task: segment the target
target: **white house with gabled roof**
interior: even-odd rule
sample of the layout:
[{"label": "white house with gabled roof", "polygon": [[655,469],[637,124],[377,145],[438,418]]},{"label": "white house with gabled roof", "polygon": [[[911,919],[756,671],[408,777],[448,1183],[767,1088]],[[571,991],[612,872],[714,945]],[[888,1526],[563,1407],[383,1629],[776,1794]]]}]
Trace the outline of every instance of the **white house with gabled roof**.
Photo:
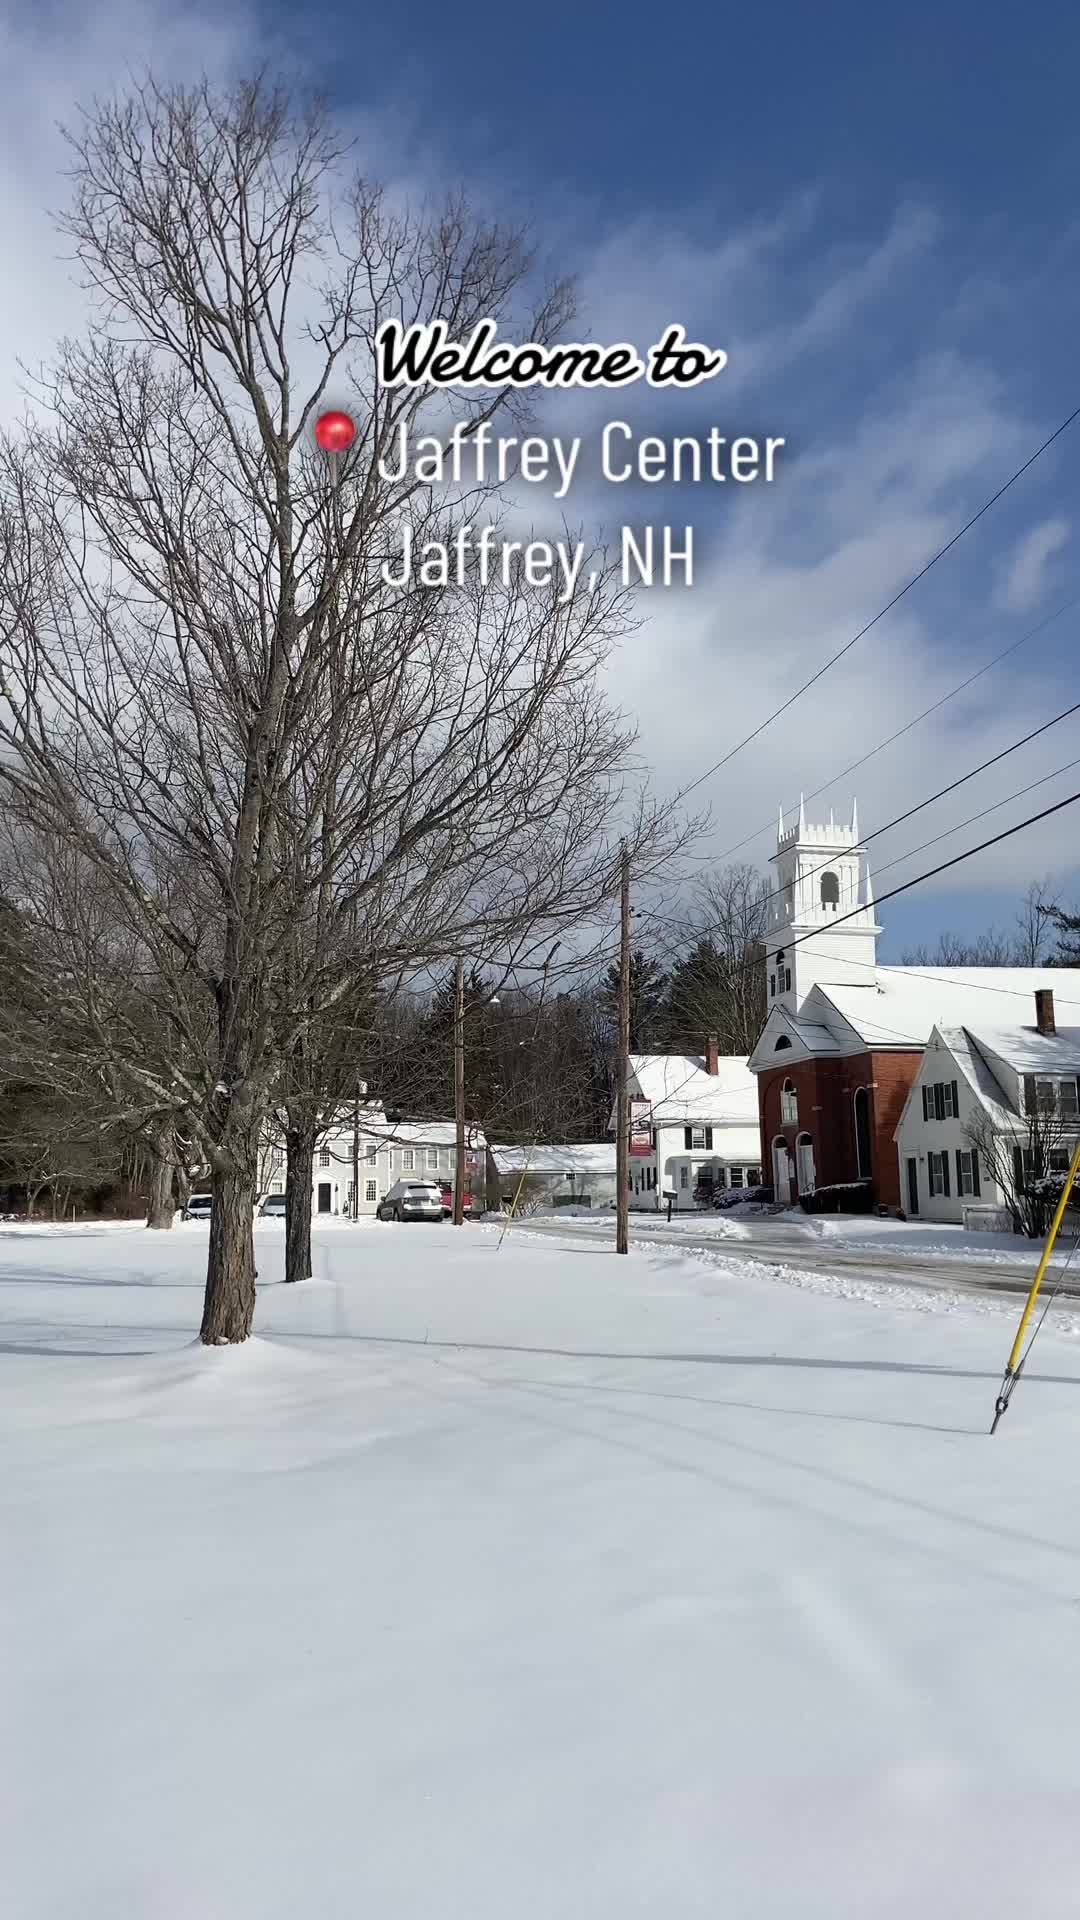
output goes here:
[{"label": "white house with gabled roof", "polygon": [[[314,1155],[312,1208],[321,1217],[373,1217],[380,1201],[399,1178],[410,1175],[453,1185],[456,1163],[456,1128],[453,1120],[390,1120],[381,1102],[364,1101],[357,1109],[343,1108],[340,1119],[320,1134]],[[261,1156],[260,1192],[263,1197],[285,1191],[285,1155],[282,1141],[268,1137]],[[485,1188],[487,1142],[481,1129],[470,1122],[466,1135],[466,1177],[470,1188],[483,1199]],[[354,1208],[354,1177],[359,1176],[359,1196]]]},{"label": "white house with gabled roof", "polygon": [[647,1156],[630,1157],[631,1208],[654,1211],[665,1208],[665,1194],[673,1192],[675,1209],[693,1210],[695,1190],[757,1186],[761,1181],[757,1088],[744,1056],[720,1056],[715,1041],[709,1041],[703,1056],[630,1055],[629,1098],[649,1104],[651,1151]]},{"label": "white house with gabled roof", "polygon": [[[1034,1021],[997,1026],[972,1017],[972,1026],[934,1026],[894,1134],[907,1216],[960,1223],[982,1208],[1008,1217],[1012,1193],[1035,1173],[1066,1173],[1080,1129],[1080,1026],[1057,1028],[1053,989],[1039,989],[1033,1003]],[[1050,1128],[1030,1126],[1032,1112],[1050,1110],[1056,1117]],[[998,1143],[991,1160],[978,1144],[990,1131]],[[1012,1190],[999,1184],[1003,1165],[1012,1165]],[[1038,1170],[1032,1165],[1033,1138],[1047,1163]]]}]

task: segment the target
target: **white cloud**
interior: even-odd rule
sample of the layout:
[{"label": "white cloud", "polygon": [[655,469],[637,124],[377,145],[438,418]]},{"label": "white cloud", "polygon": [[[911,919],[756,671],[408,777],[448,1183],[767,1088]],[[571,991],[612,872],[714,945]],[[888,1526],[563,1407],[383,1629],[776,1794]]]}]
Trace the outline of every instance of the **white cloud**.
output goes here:
[{"label": "white cloud", "polygon": [[1036,607],[1044,597],[1052,582],[1051,562],[1068,544],[1071,524],[1060,514],[1031,529],[1019,540],[999,581],[995,602],[1008,612],[1025,613]]},{"label": "white cloud", "polygon": [[[933,209],[905,207],[862,248],[827,244],[822,196],[806,191],[764,219],[724,225],[719,241],[693,225],[644,217],[616,228],[558,194],[549,225],[531,209],[538,238],[549,252],[570,240],[586,260],[582,306],[592,336],[649,344],[672,318],[731,353],[730,372],[703,397],[704,410],[728,432],[750,384],[766,397],[748,431],[786,432],[767,395],[778,372],[833,387],[838,424],[796,455],[773,490],[695,489],[677,504],[711,539],[693,592],[641,595],[642,626],[619,646],[610,669],[611,692],[640,722],[642,754],[668,791],[719,759],[890,598],[1041,437],[1011,401],[998,370],[928,332],[878,389],[848,387],[846,351],[895,302],[918,314],[923,273],[943,238]],[[251,13],[160,5],[70,11],[7,25],[0,40],[0,239],[10,271],[0,326],[0,418],[19,408],[16,357],[35,359],[82,319],[84,304],[46,210],[63,203],[65,150],[54,123],[151,65],[166,78],[223,77],[274,55]],[[767,858],[778,800],[789,807],[955,683],[996,646],[993,606],[1017,613],[1035,606],[1069,534],[1066,521],[1054,517],[1023,536],[995,590],[989,574],[954,605],[918,590],[756,743],[705,785],[718,822],[710,846],[720,854],[764,826],[740,857]],[[854,790],[868,831],[1065,704],[1035,659],[1002,700],[1000,679],[984,683],[814,803],[846,817]],[[1052,735],[881,842],[879,864],[1067,760],[1070,751]],[[1025,836],[958,871],[942,888],[1023,885],[1031,870],[1070,864],[1073,831],[1068,814],[1049,824],[1035,855]],[[405,112],[412,140],[374,138],[370,112],[349,119],[361,149],[418,192],[449,177],[446,154],[424,153],[422,128]],[[611,408],[610,397],[560,396],[551,431],[593,433]],[[619,523],[625,501],[593,483],[566,502],[568,517]],[[1069,776],[990,822],[989,831],[1069,790]],[[890,872],[891,883],[952,851],[949,844]]]}]

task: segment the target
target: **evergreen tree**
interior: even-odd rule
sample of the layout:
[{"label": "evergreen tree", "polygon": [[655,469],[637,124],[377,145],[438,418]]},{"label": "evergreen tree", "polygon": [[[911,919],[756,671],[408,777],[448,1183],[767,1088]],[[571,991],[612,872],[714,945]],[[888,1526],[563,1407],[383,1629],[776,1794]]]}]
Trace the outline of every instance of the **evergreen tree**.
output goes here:
[{"label": "evergreen tree", "polygon": [[[662,967],[638,949],[631,952],[629,994],[630,1051],[638,1054],[658,1050],[662,1042],[669,983]],[[612,963],[603,978],[600,997],[601,1008],[617,1030],[620,980],[619,963]]]}]

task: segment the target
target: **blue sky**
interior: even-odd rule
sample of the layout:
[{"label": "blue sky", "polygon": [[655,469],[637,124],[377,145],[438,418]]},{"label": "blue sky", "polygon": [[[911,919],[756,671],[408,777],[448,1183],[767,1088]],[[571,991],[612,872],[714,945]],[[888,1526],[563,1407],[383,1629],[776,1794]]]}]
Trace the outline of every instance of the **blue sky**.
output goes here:
[{"label": "blue sky", "polygon": [[[6,248],[26,264],[10,325],[14,342],[38,335],[63,304],[44,208],[61,198],[51,125],[76,96],[122,82],[124,63],[227,75],[265,59],[324,87],[366,170],[411,193],[459,185],[510,220],[528,219],[543,258],[580,276],[582,319],[596,336],[650,342],[670,319],[730,353],[724,376],[692,395],[619,397],[621,415],[660,433],[706,426],[787,436],[789,464],[772,490],[652,492],[651,517],[695,521],[703,564],[691,593],[643,596],[642,625],[612,664],[612,689],[640,722],[642,753],[666,790],[717,760],[880,607],[1080,400],[1072,353],[1080,319],[1079,127],[1075,105],[1080,18],[1060,5],[853,5],[651,9],[578,4],[466,16],[429,4],[214,12],[106,2],[92,20],[65,8],[19,13],[7,37],[3,88]],[[1077,533],[1080,422],[938,569],[797,707],[706,786],[722,851],[833,774],[1080,591]],[[1080,613],[1077,605],[928,723],[822,798],[846,815],[854,785],[864,829],[881,824],[1069,703]],[[1027,880],[1049,873],[1077,895],[1077,809],[887,909],[887,954],[938,932],[1006,921]],[[879,866],[1080,756],[1076,719],[875,845]],[[898,860],[882,888],[1080,787],[1080,766],[924,854]],[[584,485],[568,506],[584,523],[612,526],[642,510],[623,490]],[[604,412],[561,394],[544,411],[552,432],[592,431]],[[767,831],[743,856],[767,859]]]}]

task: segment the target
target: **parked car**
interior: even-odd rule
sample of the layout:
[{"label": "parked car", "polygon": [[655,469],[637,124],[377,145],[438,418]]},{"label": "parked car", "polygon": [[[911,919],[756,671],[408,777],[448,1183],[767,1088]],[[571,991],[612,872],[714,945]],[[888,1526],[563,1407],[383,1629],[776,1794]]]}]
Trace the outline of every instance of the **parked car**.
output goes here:
[{"label": "parked car", "polygon": [[437,1183],[403,1179],[393,1185],[376,1208],[376,1217],[380,1220],[421,1220],[442,1221],[444,1212],[441,1189]]},{"label": "parked car", "polygon": [[[440,1190],[444,1217],[449,1217],[453,1211],[453,1185],[448,1182],[442,1182]],[[463,1211],[468,1216],[474,1216],[480,1213],[483,1209],[477,1197],[472,1191],[467,1189],[464,1194],[463,1201]]]},{"label": "parked car", "polygon": [[183,1214],[185,1220],[209,1221],[212,1207],[212,1193],[193,1193],[189,1198]]},{"label": "parked car", "polygon": [[267,1195],[259,1211],[260,1217],[284,1219],[286,1214],[286,1197],[284,1193]]}]

